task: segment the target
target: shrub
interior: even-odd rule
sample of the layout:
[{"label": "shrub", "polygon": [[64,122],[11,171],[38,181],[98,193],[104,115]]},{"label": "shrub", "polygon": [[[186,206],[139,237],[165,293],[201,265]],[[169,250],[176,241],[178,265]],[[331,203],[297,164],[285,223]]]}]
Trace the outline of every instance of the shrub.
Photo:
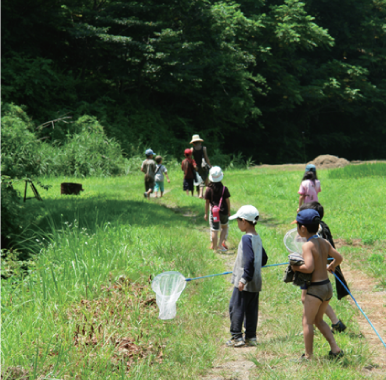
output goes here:
[{"label": "shrub", "polygon": [[38,173],[39,162],[41,158],[39,153],[40,143],[33,132],[33,125],[27,115],[22,108],[11,104],[6,104],[2,106],[2,116],[1,120],[2,124],[1,132],[2,146],[2,162],[1,164],[2,174],[12,177],[20,177],[33,175]]},{"label": "shrub", "polygon": [[61,174],[77,176],[102,176],[123,174],[126,161],[123,157],[120,145],[116,140],[107,138],[103,128],[95,118],[87,115],[80,118],[75,122],[75,126],[79,128],[80,132],[68,137],[68,139],[63,147],[60,162],[60,167],[55,168],[56,174]]},{"label": "shrub", "polygon": [[12,187],[12,182],[9,178],[2,176],[1,181],[1,215],[3,222],[1,225],[1,245],[2,249],[10,247],[14,241],[15,235],[21,232],[25,216],[24,215],[24,211],[21,202],[20,194]]}]

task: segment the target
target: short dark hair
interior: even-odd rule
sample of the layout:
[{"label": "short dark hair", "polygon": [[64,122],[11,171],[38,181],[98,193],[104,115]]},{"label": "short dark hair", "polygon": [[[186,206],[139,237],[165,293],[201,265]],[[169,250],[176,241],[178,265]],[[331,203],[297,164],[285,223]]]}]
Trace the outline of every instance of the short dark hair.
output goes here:
[{"label": "short dark hair", "polygon": [[306,203],[300,206],[299,211],[301,211],[307,209],[311,209],[315,210],[319,213],[321,221],[323,219],[324,213],[324,209],[322,205],[319,202],[315,201],[314,202]]},{"label": "short dark hair", "polygon": [[158,164],[162,161],[162,157],[161,156],[157,156],[156,155],[155,160]]},{"label": "short dark hair", "polygon": [[318,232],[319,226],[320,218],[316,217],[314,219],[314,223],[310,224],[305,224],[297,223],[300,229],[302,225],[304,225],[309,233],[314,233]]},{"label": "short dark hair", "polygon": [[[259,218],[259,215],[257,215],[254,220],[255,221],[249,221],[245,219],[248,223],[254,226],[255,226]],[[242,220],[242,218],[238,218],[236,219]]]}]

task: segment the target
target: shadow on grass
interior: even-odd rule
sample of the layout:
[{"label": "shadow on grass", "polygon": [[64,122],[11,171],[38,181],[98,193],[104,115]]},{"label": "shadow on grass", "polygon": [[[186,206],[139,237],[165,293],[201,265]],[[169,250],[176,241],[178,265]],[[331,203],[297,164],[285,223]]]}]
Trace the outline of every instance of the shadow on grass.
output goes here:
[{"label": "shadow on grass", "polygon": [[125,200],[109,199],[104,196],[99,196],[84,198],[77,196],[64,196],[59,199],[47,199],[43,202],[31,201],[25,205],[27,213],[31,215],[34,219],[29,228],[20,236],[19,241],[14,247],[23,251],[36,252],[35,246],[35,239],[37,235],[44,235],[51,232],[53,228],[57,230],[62,228],[67,224],[73,224],[76,218],[79,228],[86,228],[90,234],[108,223],[112,225],[145,227],[158,226],[167,227],[188,226],[193,224],[197,227],[207,226],[207,222],[203,219],[204,208],[195,205],[172,209],[152,201],[142,200]]},{"label": "shadow on grass", "polygon": [[282,222],[280,222],[276,219],[272,217],[264,217],[260,219],[259,218],[259,223],[260,223],[267,226],[267,227],[271,227],[274,228],[278,226],[282,225]]},{"label": "shadow on grass", "polygon": [[187,207],[180,211],[171,210],[155,203],[146,201],[124,200],[109,200],[104,198],[95,197],[84,199],[78,199],[74,202],[71,198],[58,199],[54,200],[46,200],[43,207],[46,217],[35,224],[44,231],[51,228],[52,222],[56,227],[60,227],[63,223],[67,222],[72,223],[76,218],[80,227],[87,227],[92,233],[99,226],[103,225],[108,222],[112,224],[117,223],[124,225],[133,225],[145,227],[156,225],[162,225],[167,226],[174,225],[189,224],[191,220],[185,216],[197,217],[199,213],[198,210],[192,211]]}]

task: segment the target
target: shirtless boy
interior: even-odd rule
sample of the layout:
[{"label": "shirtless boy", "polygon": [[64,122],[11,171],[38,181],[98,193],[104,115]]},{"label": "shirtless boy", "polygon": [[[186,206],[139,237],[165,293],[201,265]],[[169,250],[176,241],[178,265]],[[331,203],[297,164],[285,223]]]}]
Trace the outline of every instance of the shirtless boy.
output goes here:
[{"label": "shirtless boy", "polygon": [[[313,324],[319,329],[329,343],[331,350],[328,355],[335,358],[343,356],[343,351],[339,348],[327,323],[323,321],[323,315],[325,312],[333,293],[332,285],[329,280],[327,271],[335,271],[335,267],[341,263],[343,259],[341,255],[332,247],[330,243],[323,239],[318,237],[317,233],[320,220],[320,214],[315,210],[307,209],[299,212],[296,217],[298,233],[301,237],[305,237],[308,241],[302,245],[304,265],[298,266],[292,266],[292,270],[307,273],[312,273],[311,283],[308,287],[304,302],[303,325],[303,330],[305,346],[305,353],[301,358],[311,359],[313,355],[313,336],[314,338]],[[328,256],[332,257],[333,261],[326,267],[327,260]]]}]

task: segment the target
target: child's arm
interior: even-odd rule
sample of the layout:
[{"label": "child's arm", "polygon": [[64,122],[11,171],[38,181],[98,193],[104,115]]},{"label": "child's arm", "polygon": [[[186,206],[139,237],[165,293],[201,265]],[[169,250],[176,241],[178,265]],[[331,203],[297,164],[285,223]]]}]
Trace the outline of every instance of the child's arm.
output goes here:
[{"label": "child's arm", "polygon": [[209,204],[210,203],[209,199],[206,199],[205,210],[205,214],[204,218],[207,222],[208,218]]},{"label": "child's arm", "polygon": [[168,176],[167,172],[165,172],[165,175],[167,179],[168,183],[170,183],[170,180]]},{"label": "child's arm", "polygon": [[297,212],[298,212],[300,207],[301,207],[305,200],[306,196],[307,195],[303,194],[299,196],[299,204]]},{"label": "child's arm", "polygon": [[232,215],[231,214],[230,209],[231,211],[230,202],[230,198],[228,198],[226,199],[228,210],[228,216]]},{"label": "child's arm", "polygon": [[313,272],[315,268],[314,261],[311,249],[312,245],[308,243],[306,243],[302,246],[303,252],[303,256],[304,264],[303,264],[299,266],[291,265],[291,267],[294,271],[298,271],[304,273],[311,273]]},{"label": "child's arm", "polygon": [[330,245],[332,244],[329,244],[329,250],[328,254],[334,259],[328,266],[327,269],[329,272],[333,272],[338,265],[340,265],[343,260],[343,257],[336,251],[337,250]]},{"label": "child's arm", "polygon": [[239,291],[243,291],[245,285],[253,279],[255,267],[254,258],[254,252],[252,246],[252,241],[249,235],[244,235],[242,238],[242,245],[243,257],[244,271],[242,276],[239,282],[238,287]]}]

